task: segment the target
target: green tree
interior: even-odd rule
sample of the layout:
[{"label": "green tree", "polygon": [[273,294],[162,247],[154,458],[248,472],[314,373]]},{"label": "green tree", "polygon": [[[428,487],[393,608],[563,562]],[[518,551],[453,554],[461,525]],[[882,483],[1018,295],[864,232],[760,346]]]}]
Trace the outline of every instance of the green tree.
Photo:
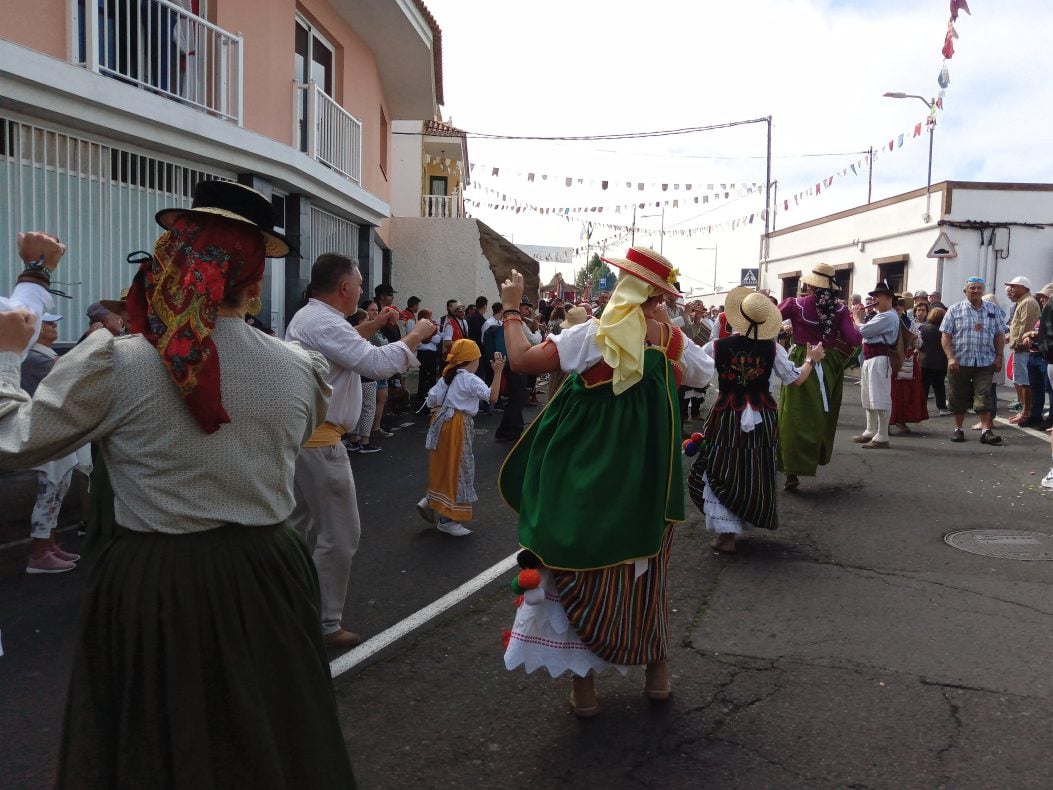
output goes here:
[{"label": "green tree", "polygon": [[605,290],[613,290],[616,277],[614,273],[607,264],[603,262],[598,254],[594,253],[584,269],[579,269],[575,274],[575,285],[580,288],[584,288],[587,282],[595,294],[599,289],[599,282],[600,278],[606,278],[607,286]]}]

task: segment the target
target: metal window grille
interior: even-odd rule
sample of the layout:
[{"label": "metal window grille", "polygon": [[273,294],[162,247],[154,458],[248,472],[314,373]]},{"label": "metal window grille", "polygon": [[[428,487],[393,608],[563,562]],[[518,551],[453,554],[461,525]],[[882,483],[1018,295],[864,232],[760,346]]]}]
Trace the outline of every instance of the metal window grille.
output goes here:
[{"label": "metal window grille", "polygon": [[[60,342],[74,341],[86,330],[86,307],[95,300],[117,298],[122,288],[129,286],[135,270],[126,260],[128,253],[138,250],[152,251],[160,230],[153,217],[164,207],[189,207],[194,184],[205,179],[233,180],[234,174],[204,168],[126,148],[0,115],[0,238],[8,251],[7,260],[17,260],[17,232],[27,230],[44,230],[56,234],[68,248],[57,275],[55,287],[70,294],[72,299],[56,298],[56,310],[67,318],[60,323]],[[17,267],[6,267],[3,273],[4,292],[9,294],[18,273]]]},{"label": "metal window grille", "polygon": [[309,255],[309,261],[313,263],[319,255],[329,252],[336,252],[358,261],[358,226],[354,223],[312,205],[311,210],[311,237]]}]

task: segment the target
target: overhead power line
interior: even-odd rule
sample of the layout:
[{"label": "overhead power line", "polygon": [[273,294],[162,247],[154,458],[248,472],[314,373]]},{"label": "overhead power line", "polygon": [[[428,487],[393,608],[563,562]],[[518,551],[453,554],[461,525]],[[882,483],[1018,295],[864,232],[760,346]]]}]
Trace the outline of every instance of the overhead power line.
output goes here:
[{"label": "overhead power line", "polygon": [[[767,118],[760,118],[712,125],[643,132],[633,132],[593,135],[574,135],[554,136],[532,135],[512,135],[463,131],[464,136],[480,139],[540,141],[587,141],[637,139],[674,136],[735,127],[743,125],[769,122]],[[392,134],[420,136],[431,136],[427,131],[413,132],[396,131]]]}]

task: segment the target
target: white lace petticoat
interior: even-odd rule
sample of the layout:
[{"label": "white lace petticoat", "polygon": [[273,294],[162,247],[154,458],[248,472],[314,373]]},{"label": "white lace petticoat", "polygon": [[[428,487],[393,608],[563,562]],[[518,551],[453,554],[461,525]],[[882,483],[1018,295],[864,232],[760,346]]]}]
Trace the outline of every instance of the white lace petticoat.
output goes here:
[{"label": "white lace petticoat", "polygon": [[623,674],[627,674],[627,667],[607,662],[591,651],[581,640],[577,632],[571,624],[561,603],[549,570],[541,570],[542,588],[545,592],[545,599],[536,605],[522,602],[517,611],[504,657],[506,669],[513,670],[522,666],[528,674],[543,667],[554,679],[568,672],[583,678],[590,672],[599,673],[612,668]]}]

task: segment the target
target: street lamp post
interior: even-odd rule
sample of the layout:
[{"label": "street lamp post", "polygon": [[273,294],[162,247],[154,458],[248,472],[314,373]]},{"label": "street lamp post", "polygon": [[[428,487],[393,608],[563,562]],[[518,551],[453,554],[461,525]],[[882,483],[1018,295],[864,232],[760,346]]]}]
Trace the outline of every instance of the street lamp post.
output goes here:
[{"label": "street lamp post", "polygon": [[714,252],[713,273],[713,279],[712,284],[713,294],[716,294],[718,281],[717,277],[718,251],[718,247],[716,244],[712,247],[706,246],[700,247],[696,247],[696,250],[711,250]]},{"label": "street lamp post", "polygon": [[664,205],[660,215],[641,215],[640,218],[651,218],[657,216],[661,216],[660,244],[659,254],[664,254]]},{"label": "street lamp post", "polygon": [[923,102],[929,110],[928,127],[930,138],[928,156],[928,166],[926,196],[926,210],[922,220],[928,223],[931,219],[931,188],[932,166],[934,132],[936,124],[934,110],[936,103],[935,99],[926,99],[921,95],[898,92],[885,92],[884,97],[897,99],[910,98],[916,98]]}]

